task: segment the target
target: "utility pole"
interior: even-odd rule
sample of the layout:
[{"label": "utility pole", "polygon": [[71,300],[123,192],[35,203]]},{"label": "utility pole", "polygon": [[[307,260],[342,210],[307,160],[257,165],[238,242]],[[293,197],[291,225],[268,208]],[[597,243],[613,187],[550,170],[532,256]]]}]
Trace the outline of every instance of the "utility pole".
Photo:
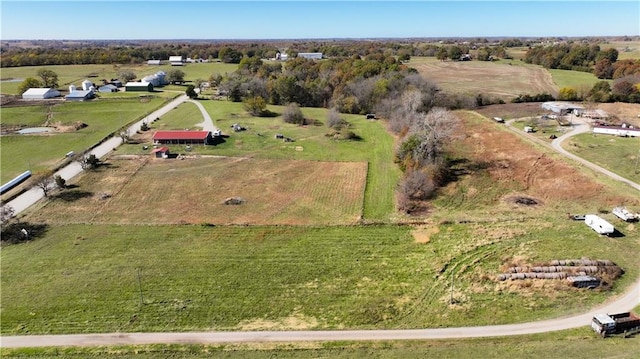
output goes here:
[{"label": "utility pole", "polygon": [[140,270],[141,269],[137,268],[137,276],[139,287],[140,300],[140,304],[142,305],[144,304],[144,300],[143,295],[141,283]]}]

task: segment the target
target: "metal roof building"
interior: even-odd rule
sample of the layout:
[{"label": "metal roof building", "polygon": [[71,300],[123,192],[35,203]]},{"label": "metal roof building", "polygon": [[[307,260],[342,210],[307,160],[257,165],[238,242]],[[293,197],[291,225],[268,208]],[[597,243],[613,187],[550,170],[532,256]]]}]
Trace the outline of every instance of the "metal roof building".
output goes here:
[{"label": "metal roof building", "polygon": [[545,102],[540,106],[544,109],[556,113],[560,114],[564,114],[576,111],[582,111],[585,109],[581,106],[562,102]]},{"label": "metal roof building", "polygon": [[90,99],[94,97],[95,96],[93,90],[76,90],[78,91],[71,92],[67,95],[65,96],[65,100],[72,101],[82,101]]},{"label": "metal roof building", "polygon": [[153,84],[146,82],[128,82],[125,86],[125,91],[145,91],[152,92],[154,88]]},{"label": "metal roof building", "polygon": [[104,93],[117,92],[118,90],[117,86],[116,86],[112,84],[107,84],[98,88],[98,91],[102,93]]},{"label": "metal roof building", "polygon": [[306,59],[312,59],[316,60],[321,59],[323,58],[323,54],[320,52],[314,52],[312,53],[298,53],[298,57],[302,57]]},{"label": "metal roof building", "polygon": [[183,64],[183,60],[182,56],[170,56],[169,59],[170,64],[173,66],[182,66]]},{"label": "metal roof building", "polygon": [[153,139],[154,143],[161,144],[201,144],[206,145],[212,142],[213,139],[210,131],[190,131],[158,131],[153,135]]},{"label": "metal roof building", "polygon": [[61,95],[59,91],[51,88],[30,88],[22,94],[22,98],[26,100],[39,100],[57,97]]},{"label": "metal roof building", "polygon": [[148,60],[147,64],[150,65],[159,65],[161,64],[161,60]]}]

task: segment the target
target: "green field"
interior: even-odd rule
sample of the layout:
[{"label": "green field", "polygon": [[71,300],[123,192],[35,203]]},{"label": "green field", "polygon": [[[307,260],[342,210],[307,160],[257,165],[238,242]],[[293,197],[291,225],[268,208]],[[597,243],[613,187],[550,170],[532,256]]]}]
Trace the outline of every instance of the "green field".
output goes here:
[{"label": "green field", "polygon": [[563,144],[564,148],[581,157],[626,178],[636,182],[640,181],[640,139],[632,137],[622,137],[600,134],[587,133],[578,135],[573,137]]},{"label": "green field", "polygon": [[154,97],[150,100],[137,98],[101,100],[86,102],[65,102],[52,106],[2,107],[0,110],[3,126],[14,125],[39,126],[45,125],[49,115],[49,125],[59,124],[65,126],[70,126],[77,122],[86,123],[87,127],[76,131],[64,132],[56,132],[52,134],[23,135],[15,134],[0,137],[2,171],[0,178],[5,183],[19,174],[29,169],[33,172],[54,168],[64,162],[64,156],[68,151],[82,152],[122,128],[158,108],[167,100],[163,97]]},{"label": "green field", "polygon": [[547,69],[551,74],[556,85],[560,88],[571,88],[587,93],[592,88],[594,84],[602,80],[597,78],[596,76],[591,73],[577,71],[553,69]]}]

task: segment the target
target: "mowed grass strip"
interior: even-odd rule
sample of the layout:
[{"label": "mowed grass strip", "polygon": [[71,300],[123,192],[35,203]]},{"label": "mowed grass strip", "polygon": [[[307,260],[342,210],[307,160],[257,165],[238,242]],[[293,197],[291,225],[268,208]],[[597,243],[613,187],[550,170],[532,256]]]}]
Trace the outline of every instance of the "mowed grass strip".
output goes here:
[{"label": "mowed grass strip", "polygon": [[[331,162],[276,160],[225,157],[178,160],[155,159],[147,162],[146,157],[121,160],[109,160],[110,168],[97,172],[89,172],[76,184],[77,188],[61,193],[33,215],[35,219],[52,223],[108,223],[131,224],[205,223],[218,224],[355,224],[361,216],[367,165],[363,162]],[[243,199],[245,203],[238,205],[224,205],[224,201],[231,197]],[[109,198],[103,199],[103,194],[107,194]]]}]

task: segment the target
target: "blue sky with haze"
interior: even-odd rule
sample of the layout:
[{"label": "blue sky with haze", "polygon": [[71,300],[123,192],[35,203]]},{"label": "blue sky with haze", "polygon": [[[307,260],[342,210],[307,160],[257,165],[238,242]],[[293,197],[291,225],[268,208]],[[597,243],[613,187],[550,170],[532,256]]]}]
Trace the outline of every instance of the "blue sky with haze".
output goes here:
[{"label": "blue sky with haze", "polygon": [[490,37],[603,36],[640,35],[640,1],[377,1],[106,1],[12,1],[0,0],[1,19],[0,38],[4,40],[27,39],[277,39],[439,37]]}]

